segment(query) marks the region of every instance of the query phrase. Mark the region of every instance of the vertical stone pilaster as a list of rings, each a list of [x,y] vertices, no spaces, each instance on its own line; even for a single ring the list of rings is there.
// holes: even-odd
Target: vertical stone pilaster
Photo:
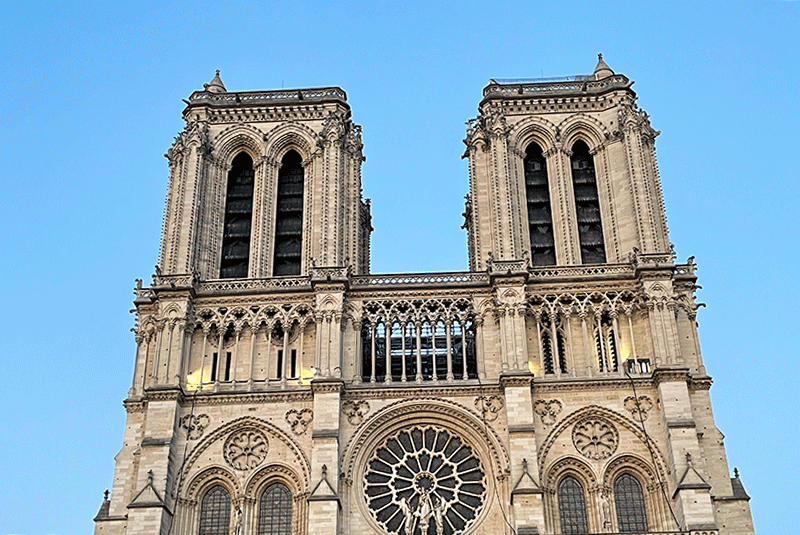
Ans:
[[[312,390],[314,397],[314,415],[312,437],[311,466],[312,491],[308,498],[308,535],[329,535],[339,533],[341,505],[340,501],[338,460],[340,453],[339,434],[340,402],[341,394],[344,388],[344,382],[337,379],[315,379],[312,383]]]

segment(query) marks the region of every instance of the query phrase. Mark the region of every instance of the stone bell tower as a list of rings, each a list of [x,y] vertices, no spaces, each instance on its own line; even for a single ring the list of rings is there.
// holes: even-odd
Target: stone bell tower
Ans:
[[[526,84],[492,80],[484,90],[478,117],[468,122],[465,157],[470,159],[471,208],[467,222],[471,270],[484,270],[489,256],[497,260],[529,260],[533,266],[586,264],[623,262],[634,249],[642,253],[669,253],[670,246],[653,142],[659,133],[651,128],[648,115],[635,105],[636,95],[628,78],[613,72],[600,57],[593,75],[568,77],[553,83]]]
[[[351,267],[356,275],[369,272],[369,206],[362,201],[360,172],[362,160],[361,127],[352,123],[345,92],[337,88],[258,92],[228,92],[218,75],[208,84],[190,96],[183,114],[186,126],[167,153],[171,169],[159,266],[161,275],[192,275],[204,280],[227,278],[257,278],[308,274],[312,265]]]

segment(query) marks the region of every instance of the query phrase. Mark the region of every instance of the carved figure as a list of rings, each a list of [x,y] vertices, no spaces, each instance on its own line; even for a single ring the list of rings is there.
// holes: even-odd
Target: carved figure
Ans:
[[[427,489],[423,489],[420,495],[419,503],[415,514],[419,519],[419,526],[422,535],[427,535],[430,520],[433,515],[433,507],[429,491]]]
[[[405,535],[412,535],[414,526],[414,513],[410,505],[408,497],[402,499],[398,501],[398,506],[402,513],[404,518],[404,531]]]

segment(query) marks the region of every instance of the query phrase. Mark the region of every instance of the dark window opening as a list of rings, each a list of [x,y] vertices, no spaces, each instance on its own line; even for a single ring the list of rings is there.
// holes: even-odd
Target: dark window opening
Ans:
[[[282,380],[283,376],[283,350],[279,349],[278,351],[277,349],[277,378]]]
[[[291,350],[290,371],[290,378],[297,378],[298,375],[297,370],[297,351],[294,349]]]
[[[571,160],[573,186],[576,208],[576,213],[581,254],[581,263],[586,264],[593,264],[606,262],[598,191],[593,157],[590,153],[589,148],[584,141],[577,141],[573,146]]]
[[[561,533],[566,534],[584,534],[588,533],[586,509],[584,490],[580,483],[573,477],[567,476],[558,484],[558,501],[561,525]]]
[[[617,518],[619,526],[619,532],[627,533],[634,532],[646,532],[648,528],[644,498],[641,485],[636,478],[628,474],[624,474],[615,480],[614,488],[615,500],[617,514]]]
[[[252,214],[254,179],[253,161],[247,153],[240,153],[233,160],[231,169],[228,174],[227,192],[225,210],[222,245],[222,254],[220,270],[220,278],[244,278],[248,276]]]
[[[556,265],[555,245],[546,161],[541,148],[537,143],[531,143],[527,148],[524,163],[527,207],[531,252],[531,263],[535,266]]]
[[[226,352],[225,370],[224,377],[224,381],[230,381],[231,369],[231,364],[232,356],[231,352]]]
[[[218,353],[214,352],[212,356],[211,376],[210,379],[214,383],[217,379],[218,357]]]
[[[304,185],[304,170],[302,166],[302,158],[296,151],[290,150],[283,158],[278,177],[277,210],[274,249],[274,276],[281,276],[299,275],[301,266],[303,211]]]

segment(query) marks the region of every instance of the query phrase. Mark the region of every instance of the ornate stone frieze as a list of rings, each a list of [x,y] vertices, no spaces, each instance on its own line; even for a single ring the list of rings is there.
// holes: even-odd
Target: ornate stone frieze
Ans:
[[[297,435],[305,434],[309,425],[313,420],[313,410],[306,408],[298,410],[296,409],[291,409],[286,412],[284,417],[291,427],[293,433]]]
[[[360,425],[370,410],[370,406],[368,402],[364,400],[345,400],[342,404],[342,410],[348,421],[351,425]]]
[[[490,422],[496,420],[500,412],[504,406],[504,402],[502,397],[498,395],[493,395],[489,396],[480,396],[475,398],[474,403],[475,407],[482,415],[485,421]]]
[[[610,457],[616,450],[619,443],[619,434],[615,426],[609,422],[601,419],[588,419],[581,422],[576,423],[572,432],[572,439],[576,450],[586,457],[595,460],[601,460]]]
[[[638,422],[646,420],[653,405],[652,399],[647,396],[638,396],[638,398],[630,396],[624,399],[624,406],[631,414],[633,419]]]
[[[268,441],[264,433],[257,429],[253,428],[246,428],[235,431],[229,435],[223,447],[223,455],[227,463],[233,468],[237,470],[247,470],[255,468],[263,462],[266,457],[268,450]]]
[[[210,422],[210,417],[205,414],[196,415],[190,414],[184,416],[181,420],[181,424],[187,431],[187,435],[188,439],[193,440],[199,439],[203,434]]]
[[[554,399],[550,400],[538,400],[534,402],[533,407],[535,413],[538,414],[543,424],[547,426],[553,425],[555,423],[557,415],[561,412],[563,405],[559,400]]]

